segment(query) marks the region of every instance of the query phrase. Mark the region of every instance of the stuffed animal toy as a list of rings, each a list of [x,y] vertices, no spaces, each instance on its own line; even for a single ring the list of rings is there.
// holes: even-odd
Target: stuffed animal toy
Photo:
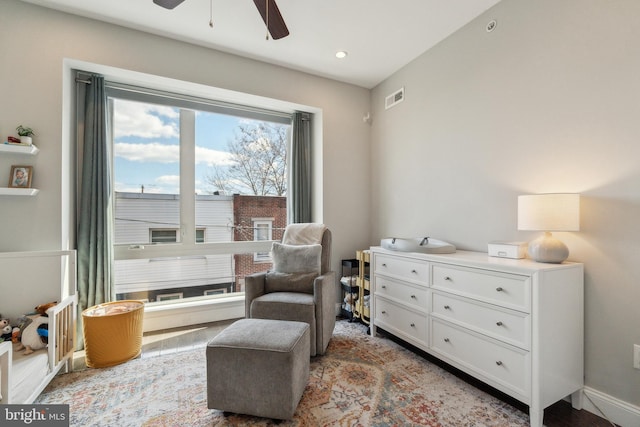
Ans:
[[[44,348],[48,345],[48,327],[49,319],[46,312],[49,308],[57,304],[57,302],[52,302],[35,307],[36,315],[30,316],[31,322],[22,331],[20,344],[17,349],[18,351],[25,350],[24,353],[26,355],[30,354],[37,350]]]
[[[6,341],[10,341],[12,337],[12,328],[7,319],[0,319],[0,342]]]
[[[17,349],[18,351],[25,350],[23,354],[27,355],[32,353],[35,351],[46,347],[49,341],[44,339],[40,336],[39,329],[46,327],[48,330],[48,317],[40,315],[35,315],[31,322],[22,332],[20,344]]]
[[[12,331],[12,335],[11,339],[12,343],[18,343],[20,342],[21,330],[19,327],[15,326]]]
[[[46,316],[47,314],[47,310],[52,307],[56,305],[57,305],[57,301],[53,301],[48,303],[39,305],[35,307],[35,312],[41,315]]]
[[[347,293],[345,296],[344,301],[346,304],[353,305],[358,298],[358,294],[356,293]]]

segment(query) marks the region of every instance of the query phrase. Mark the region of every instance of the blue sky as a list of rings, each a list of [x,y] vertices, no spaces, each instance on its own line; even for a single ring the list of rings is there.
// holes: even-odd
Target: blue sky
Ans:
[[[115,191],[140,192],[143,184],[145,193],[158,193],[179,194],[179,109],[169,107],[115,99],[114,116],[114,149]],[[196,116],[196,189],[198,194],[207,194],[210,189],[202,181],[203,177],[212,166],[229,164],[229,156],[226,150],[228,142],[234,138],[234,131],[245,119],[237,117],[199,111]]]

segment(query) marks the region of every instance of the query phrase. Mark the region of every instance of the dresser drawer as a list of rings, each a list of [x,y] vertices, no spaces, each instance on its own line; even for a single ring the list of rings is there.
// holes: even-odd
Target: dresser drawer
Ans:
[[[460,297],[433,292],[432,297],[431,312],[432,316],[439,317],[461,325],[527,350],[530,349],[529,315],[521,312],[506,309]]]
[[[432,271],[432,287],[477,299],[526,312],[530,312],[530,277],[470,268],[458,267],[442,264],[433,264]]]
[[[415,341],[417,340],[425,346],[427,345],[428,323],[426,314],[420,314],[382,298],[376,297],[375,302],[375,315],[374,319],[375,325],[383,328],[387,327],[400,336],[404,335],[404,338],[411,338]]]
[[[425,261],[402,258],[386,255],[376,255],[374,263],[375,274],[382,274],[421,283],[428,284],[428,263]]]
[[[522,400],[526,402],[530,397],[529,389],[530,385],[530,353],[510,346],[498,344],[494,341],[439,320],[432,318],[431,325],[431,349],[436,352],[467,368],[471,369],[482,376],[491,384],[501,389],[505,388],[520,395]]]
[[[380,296],[392,299],[404,305],[408,305],[422,311],[426,312],[428,307],[428,291],[426,286],[421,286],[411,285],[381,276],[376,276],[376,290],[375,288],[376,297]]]

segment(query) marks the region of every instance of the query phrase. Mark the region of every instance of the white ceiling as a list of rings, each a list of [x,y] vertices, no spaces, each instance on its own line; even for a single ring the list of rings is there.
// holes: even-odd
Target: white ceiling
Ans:
[[[22,0],[27,2],[132,28],[295,69],[364,87],[371,88],[500,1],[496,0],[276,0],[290,33],[288,37],[278,40],[265,40],[266,29],[252,0],[186,0],[173,10],[164,9],[147,0]],[[334,55],[340,49],[348,52],[348,57],[339,61]],[[212,3],[214,28],[209,27],[211,1]]]

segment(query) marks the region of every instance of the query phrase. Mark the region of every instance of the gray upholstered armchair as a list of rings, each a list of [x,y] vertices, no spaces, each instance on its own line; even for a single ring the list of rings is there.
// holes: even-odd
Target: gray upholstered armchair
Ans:
[[[245,318],[257,318],[281,320],[291,320],[305,322],[310,325],[310,352],[311,356],[324,354],[334,330],[335,320],[336,287],[335,272],[331,270],[331,231],[322,224],[290,224],[285,230],[281,243],[274,243],[272,250],[273,266],[271,270],[246,276],[245,287]]]

